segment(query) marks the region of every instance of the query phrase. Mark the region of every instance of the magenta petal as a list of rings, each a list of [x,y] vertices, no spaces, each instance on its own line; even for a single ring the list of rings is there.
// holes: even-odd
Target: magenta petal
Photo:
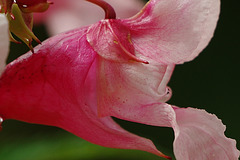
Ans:
[[[240,152],[236,148],[236,141],[232,139],[225,137],[224,132],[226,128],[222,123],[220,119],[219,119],[214,115],[210,114],[205,111],[191,108],[174,108],[176,115],[176,122],[177,126],[174,128],[175,132],[174,151],[175,155],[178,160],[190,160],[194,159],[199,160],[238,160]]]
[[[139,12],[139,14],[132,18],[121,21],[131,30],[132,42],[137,53],[162,63],[168,64],[173,63],[177,64],[192,60],[194,58],[206,47],[213,35],[219,15],[220,4],[220,0],[150,0],[143,10]]]
[[[132,134],[124,130],[109,117],[100,118],[97,113],[96,70],[96,59],[97,55],[89,44],[86,39],[86,35],[87,27],[80,30],[75,30],[49,39],[42,44],[35,48],[35,53],[33,54],[30,52],[11,63],[7,67],[0,80],[0,116],[4,119],[14,119],[32,123],[56,126],[64,129],[80,137],[93,143],[108,147],[130,149],[135,149],[147,151],[165,157],[166,156],[159,152],[150,140]]]

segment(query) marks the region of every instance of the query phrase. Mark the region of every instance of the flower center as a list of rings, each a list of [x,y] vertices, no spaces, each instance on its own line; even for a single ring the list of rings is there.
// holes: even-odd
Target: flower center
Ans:
[[[112,6],[106,2],[102,0],[85,0],[87,1],[95,4],[101,7],[105,12],[105,19],[116,19],[116,14]]]

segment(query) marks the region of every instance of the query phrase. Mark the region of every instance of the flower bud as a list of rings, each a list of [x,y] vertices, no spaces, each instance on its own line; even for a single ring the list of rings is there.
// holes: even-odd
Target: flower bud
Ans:
[[[32,15],[21,13],[20,9],[17,6],[17,4],[13,4],[12,9],[12,14],[13,14],[15,18],[13,20],[11,16],[12,15],[7,14],[7,15],[9,22],[9,29],[11,33],[12,33],[22,40],[32,51],[33,53],[33,49],[31,44],[32,40],[33,39],[39,43],[41,43],[31,30],[31,23],[32,21],[30,20],[28,20],[32,18]],[[26,21],[29,21],[27,24]]]

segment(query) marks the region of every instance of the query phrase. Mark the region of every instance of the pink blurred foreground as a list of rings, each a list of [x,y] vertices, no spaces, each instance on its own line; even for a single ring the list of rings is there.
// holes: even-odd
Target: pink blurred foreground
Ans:
[[[44,23],[47,27],[48,30],[51,35],[55,35],[67,31],[84,26],[95,23],[100,20],[104,18],[104,11],[99,7],[86,1],[82,0],[50,0],[55,4],[50,6],[50,9],[43,13],[34,13],[34,23],[39,24]],[[135,15],[145,4],[140,0],[104,0],[112,5],[115,10],[117,14],[117,18],[127,18]]]

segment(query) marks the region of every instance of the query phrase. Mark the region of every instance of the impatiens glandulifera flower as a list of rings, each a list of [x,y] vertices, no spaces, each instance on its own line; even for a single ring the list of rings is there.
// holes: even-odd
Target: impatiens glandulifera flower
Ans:
[[[55,35],[67,31],[84,26],[95,23],[100,20],[104,18],[104,12],[97,6],[83,0],[50,0],[55,3],[46,12],[42,13],[34,13],[34,24],[42,24],[44,23],[47,27],[48,31],[51,35]],[[104,0],[107,2],[115,9],[117,18],[127,18],[135,15],[144,5],[143,0]]]
[[[0,79],[0,116],[4,119],[14,119],[32,123],[56,126],[64,129],[80,137],[93,143],[108,147],[143,150],[169,159],[171,158],[158,151],[150,140],[134,135],[124,130],[112,120],[111,116],[130,121],[156,126],[172,127],[175,133],[174,148],[174,153],[177,160],[238,160],[239,152],[236,147],[236,141],[224,136],[225,127],[217,117],[202,110],[191,108],[181,108],[165,103],[171,96],[171,90],[167,86],[175,65],[181,63],[192,60],[206,47],[214,33],[219,13],[220,0],[150,0],[142,10],[134,17],[127,19],[108,19],[112,14],[95,24],[60,34],[47,40],[35,48],[35,53],[29,52],[11,63],[6,68]],[[96,2],[101,0],[91,1]]]
[[[1,50],[0,55],[0,75],[4,69],[6,64],[6,60],[8,55],[9,48],[9,44],[8,29],[8,24],[7,19],[5,15],[0,13],[0,52]]]
[[[16,40],[15,40],[11,34],[12,33],[18,37],[20,39],[33,51],[32,42],[33,38],[36,42],[41,43],[39,39],[33,34],[32,30],[33,20],[32,16],[33,17],[32,13],[35,12],[42,12],[46,11],[51,3],[46,0],[30,0],[32,1],[26,0],[0,0],[0,11],[1,13],[5,13],[8,19],[9,23],[9,28],[10,40],[17,43],[21,43]]]

